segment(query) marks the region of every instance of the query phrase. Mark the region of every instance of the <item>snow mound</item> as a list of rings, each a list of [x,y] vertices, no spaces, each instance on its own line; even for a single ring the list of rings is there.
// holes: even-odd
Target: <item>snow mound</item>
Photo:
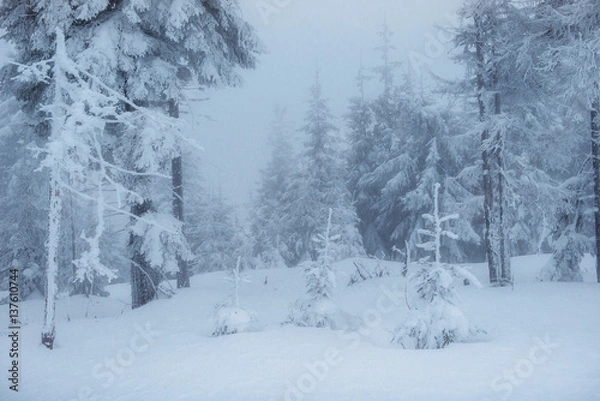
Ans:
[[[292,306],[288,318],[284,324],[293,324],[300,327],[305,327],[328,328],[335,330],[354,330],[361,324],[358,318],[341,310],[335,303],[328,299],[324,298],[319,300],[297,300]]]
[[[240,307],[228,306],[219,306],[214,313],[215,325],[215,329],[212,335],[215,336],[227,335],[252,331],[256,331],[258,319],[255,314]]]

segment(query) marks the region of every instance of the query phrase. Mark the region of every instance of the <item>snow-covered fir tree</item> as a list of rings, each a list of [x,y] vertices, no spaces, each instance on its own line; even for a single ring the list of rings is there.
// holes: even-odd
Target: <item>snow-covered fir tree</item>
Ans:
[[[457,58],[467,66],[467,77],[465,83],[468,90],[477,100],[479,124],[476,129],[480,138],[485,227],[484,234],[485,245],[491,285],[510,285],[512,278],[510,267],[510,253],[507,229],[507,190],[505,164],[506,136],[512,122],[504,108],[505,96],[511,88],[511,69],[513,65],[509,57],[514,49],[510,47],[513,43],[509,38],[521,30],[517,26],[519,12],[509,0],[479,1],[465,2],[459,13],[463,21],[455,36],[455,44],[464,51]]]
[[[363,253],[361,238],[357,228],[357,216],[344,180],[343,165],[339,148],[339,139],[336,135],[330,112],[323,94],[318,72],[317,71],[309,100],[309,105],[302,131],[306,136],[303,149],[296,172],[283,198],[285,210],[285,221],[289,224],[288,247],[291,253],[290,264],[295,265],[303,261],[318,259],[318,252],[313,238],[322,228],[323,217],[330,208],[334,210],[331,232],[340,237],[335,246],[335,256],[340,259]]]
[[[383,87],[380,94],[372,101],[364,97],[365,75],[361,72],[358,79],[360,96],[352,99],[348,118],[350,131],[349,137],[350,147],[347,159],[348,183],[356,203],[357,213],[361,222],[359,227],[368,253],[377,257],[396,257],[392,250],[404,248],[406,242],[414,243],[416,230],[421,226],[420,215],[431,208],[431,190],[433,183],[439,181],[444,183],[443,203],[448,203],[459,209],[471,209],[456,225],[463,235],[457,244],[450,243],[444,244],[452,248],[452,259],[457,260],[464,259],[470,250],[477,247],[479,236],[472,224],[475,213],[469,201],[474,195],[456,179],[464,162],[474,150],[472,143],[460,135],[463,127],[459,121],[458,110],[445,104],[444,98],[433,101],[425,92],[417,93],[408,77],[404,76],[399,85],[394,84],[394,74],[400,65],[392,61],[392,33],[385,24],[381,34],[382,44],[377,50],[381,52],[382,64],[375,69]]]
[[[444,223],[457,219],[458,215],[441,216],[439,208],[439,194],[440,184],[435,182],[433,190],[433,213],[422,215],[430,224],[431,229],[420,229],[421,235],[426,236],[428,240],[417,245],[433,254],[433,261],[422,265],[421,269],[411,277],[415,294],[412,304],[412,309],[404,323],[396,331],[393,341],[407,348],[423,349],[432,348],[442,348],[453,342],[460,342],[470,339],[477,331],[468,321],[459,307],[458,297],[454,285],[454,279],[458,277],[479,285],[479,281],[471,274],[463,268],[442,263],[441,256],[441,239],[445,237],[456,240],[458,236],[454,233],[443,228]]]
[[[249,282],[249,277],[240,271],[241,261],[241,256],[239,256],[234,267],[230,270],[226,279],[232,283],[232,292],[229,301],[217,306],[214,313],[215,325],[215,329],[212,336],[216,336],[240,333],[250,331],[256,329],[257,319],[256,314],[241,306],[239,296],[239,291],[240,285],[244,282]]]
[[[349,146],[346,159],[347,184],[357,211],[359,219],[359,230],[361,234],[366,252],[371,255],[379,255],[383,252],[384,246],[375,226],[375,217],[372,208],[376,194],[375,188],[362,185],[361,179],[376,168],[375,151],[375,139],[373,135],[374,123],[374,116],[370,100],[366,98],[366,86],[368,78],[365,72],[365,68],[361,65],[357,77],[358,96],[352,97],[346,119],[349,130],[347,139]]]
[[[361,231],[367,252],[376,257],[388,256],[391,252],[390,235],[381,229],[381,210],[375,206],[381,199],[383,189],[389,179],[395,175],[394,171],[407,166],[401,164],[410,162],[402,157],[398,132],[400,118],[397,107],[399,94],[394,83],[394,75],[400,64],[393,60],[392,32],[385,20],[382,29],[378,34],[381,38],[381,45],[375,49],[381,54],[381,64],[373,70],[379,79],[381,87],[380,95],[364,104],[364,100],[353,101],[351,105],[351,113],[355,114],[353,118],[362,120],[351,121],[351,132],[355,132],[350,139],[351,155],[358,155],[360,159],[351,160],[349,168],[350,174],[356,174],[350,179],[351,190],[356,201],[357,214],[361,222]],[[362,93],[365,82],[364,74],[359,74],[359,89]],[[370,137],[368,141],[360,140],[356,134]]]
[[[563,183],[564,194],[556,210],[556,225],[553,230],[551,239],[552,257],[542,269],[540,279],[547,281],[583,281],[581,270],[581,262],[585,252],[593,248],[591,239],[585,233],[584,229],[586,209],[591,209],[590,205],[586,205],[584,194],[585,188],[591,185],[591,179],[585,179],[583,175]]]
[[[541,85],[550,89],[554,95],[559,94],[559,105],[569,105],[569,110],[574,119],[586,121],[588,136],[591,140],[591,156],[594,181],[593,194],[595,202],[595,225],[594,232],[596,240],[595,250],[597,279],[600,283],[600,156],[600,84],[597,71],[598,57],[600,53],[600,4],[595,0],[569,1],[553,1],[541,2],[534,7],[538,24],[531,34],[534,44],[538,44],[534,67],[543,72],[544,80]]]
[[[332,233],[333,225],[332,220],[334,212],[331,208],[328,213],[327,223],[324,232],[318,234],[313,240],[317,245],[318,258],[313,261],[307,261],[304,268],[306,284],[307,299],[299,299],[292,306],[287,322],[302,327],[323,327],[335,329],[341,329],[349,327],[352,322],[352,318],[341,310],[332,300],[334,290],[336,286],[336,276],[333,264],[335,260],[335,244],[341,237]]]
[[[25,300],[32,295],[44,295],[44,272],[46,264],[45,241],[47,237],[47,210],[48,176],[43,172],[35,173],[40,163],[32,157],[30,148],[41,147],[45,140],[34,133],[23,120],[16,101],[12,97],[0,104],[2,126],[0,134],[0,207],[3,211],[3,217],[0,221],[0,288],[8,290],[9,269],[19,269],[19,298]]]
[[[289,230],[285,217],[285,194],[289,187],[294,172],[295,156],[291,143],[291,130],[289,124],[286,120],[286,110],[280,106],[276,106],[274,113],[274,120],[270,129],[269,143],[271,147],[271,155],[267,165],[262,171],[258,189],[254,199],[251,215],[251,230],[253,241],[253,253],[259,265],[270,267],[280,266],[293,263],[293,253],[288,248],[289,244],[287,237]]]
[[[203,191],[194,195],[201,198],[191,202],[189,226],[188,230],[191,248],[194,255],[193,264],[198,272],[220,271],[229,269],[236,264],[236,260],[240,257],[243,269],[249,267],[253,264],[248,235],[236,214],[236,210],[227,202],[221,194],[207,193]]]
[[[42,335],[42,341],[48,348],[53,348],[54,334],[54,300],[58,290],[57,279],[59,271],[59,248],[61,236],[61,225],[64,194],[68,191],[75,191],[78,195],[95,201],[97,211],[95,233],[86,240],[90,249],[81,254],[78,260],[72,261],[76,266],[76,279],[80,281],[89,280],[96,274],[110,278],[114,278],[114,273],[102,264],[100,258],[100,241],[104,228],[104,212],[107,206],[104,197],[104,183],[114,184],[114,189],[118,191],[124,188],[113,180],[115,166],[106,160],[103,145],[105,128],[109,121],[117,121],[122,117],[116,110],[116,105],[121,101],[118,94],[107,90],[84,71],[80,69],[68,56],[63,32],[57,28],[55,35],[55,53],[51,59],[41,61],[30,66],[22,66],[18,79],[26,82],[51,81],[54,97],[51,103],[41,108],[51,117],[50,134],[47,145],[39,151],[44,155],[41,166],[50,172],[50,200],[47,249],[48,267],[46,273],[46,304],[45,323]],[[77,185],[91,185],[96,194],[92,197],[78,190]],[[48,71],[52,71],[52,79],[48,76]]]
[[[112,26],[122,33],[114,47],[127,49],[124,62],[116,66],[127,77],[122,83],[123,92],[138,104],[159,104],[171,117],[179,117],[178,104],[182,87],[192,82],[203,86],[234,85],[240,82],[236,67],[253,68],[259,48],[251,27],[241,19],[237,2],[208,4],[191,1],[178,2],[171,0],[147,0],[136,2],[119,3],[126,25]],[[183,191],[181,173],[181,153],[178,142],[173,148],[162,154],[171,158],[171,172],[173,179],[174,213],[179,220],[183,219]],[[142,216],[152,207],[151,199],[145,195],[145,201],[131,207]],[[188,285],[186,269],[180,256],[178,286]],[[140,139],[135,135],[121,143],[136,146]],[[133,235],[131,245],[140,243]],[[133,253],[143,256],[138,249],[133,249]],[[131,272],[137,272],[134,262]]]

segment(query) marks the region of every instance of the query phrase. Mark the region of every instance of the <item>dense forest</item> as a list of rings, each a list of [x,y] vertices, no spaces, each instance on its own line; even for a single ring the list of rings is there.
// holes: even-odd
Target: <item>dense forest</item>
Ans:
[[[2,68],[1,86],[0,231],[0,284],[6,290],[11,270],[19,270],[21,300],[36,293],[45,295],[46,305],[42,342],[51,349],[54,341],[54,300],[58,294],[103,296],[107,282],[131,282],[131,308],[141,307],[162,293],[175,293],[167,282],[174,278],[178,287],[189,287],[190,275],[221,270],[298,266],[323,261],[323,242],[314,239],[326,231],[326,263],[358,255],[407,263],[425,258],[433,248],[425,246],[428,221],[421,217],[438,207],[441,214],[457,214],[446,222],[453,235],[438,237],[438,251],[448,263],[487,262],[491,286],[513,286],[510,257],[538,253],[553,254],[539,278],[550,281],[582,281],[581,262],[585,253],[600,255],[600,4],[596,0],[467,1],[459,11],[460,26],[443,28],[453,38],[455,61],[466,69],[464,79],[453,81],[436,80],[435,88],[424,89],[412,80],[405,65],[393,59],[394,35],[387,23],[382,26],[377,47],[379,66],[357,66],[356,95],[349,101],[343,127],[335,127],[328,107],[326,77],[315,71],[302,126],[295,127],[287,120],[285,107],[276,107],[269,130],[272,155],[258,181],[248,224],[242,220],[218,190],[203,187],[200,145],[181,132],[179,104],[191,89],[239,85],[239,69],[254,69],[263,49],[252,27],[242,19],[235,2],[151,0],[28,1],[6,0],[0,4],[0,25],[15,57]]]

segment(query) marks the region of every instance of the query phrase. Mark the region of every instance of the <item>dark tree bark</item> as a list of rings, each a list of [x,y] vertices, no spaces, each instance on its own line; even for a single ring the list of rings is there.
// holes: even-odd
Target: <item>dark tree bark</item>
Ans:
[[[512,276],[510,264],[510,257],[507,244],[506,245],[507,237],[505,229],[505,222],[506,218],[505,209],[506,204],[505,195],[506,179],[504,173],[505,169],[504,160],[504,138],[499,131],[496,136],[496,140],[494,145],[496,149],[495,156],[497,167],[497,194],[496,198],[497,218],[495,231],[497,231],[498,241],[498,252],[500,275],[500,285],[505,286],[512,285]],[[499,116],[502,112],[501,96],[497,92],[494,96],[494,114]]]
[[[129,245],[132,253],[131,276],[132,310],[148,303],[157,296],[157,287],[161,281],[161,273],[152,268],[141,248],[143,237],[131,234]],[[151,200],[146,200],[142,203],[137,203],[132,206],[132,214],[137,217],[142,217],[153,209]]]
[[[593,103],[591,113],[590,111],[591,125],[592,153],[594,177],[594,194],[595,216],[596,257],[596,266],[597,280],[600,284],[600,98],[597,98]]]
[[[490,134],[489,129],[485,128],[481,134],[481,152],[483,173],[482,182],[482,187],[484,195],[484,217],[485,223],[484,236],[490,283],[497,286],[499,282],[499,272],[495,254],[493,251],[494,246],[492,236],[492,212],[494,208],[494,195],[491,168],[491,157],[488,146],[486,146],[490,139]],[[482,30],[481,23],[481,16],[475,15],[474,20],[476,32],[477,86],[477,96],[480,121],[484,122],[486,118],[486,107],[483,92],[485,88],[485,80],[484,73],[485,69],[484,50],[483,51],[484,44],[481,35]]]
[[[184,209],[183,186],[182,155],[181,155],[172,159],[172,180],[173,202],[173,216],[184,223]],[[177,255],[178,266],[179,270],[177,274],[177,288],[186,288],[190,287],[190,279],[187,261],[179,255]],[[179,118],[179,106],[173,99],[169,103],[169,116],[173,118]]]
[[[505,220],[505,187],[504,164],[504,139],[500,132],[495,133],[491,132],[489,127],[485,127],[481,134],[481,152],[483,173],[482,182],[482,188],[484,196],[484,211],[485,229],[484,236],[490,283],[493,286],[505,286],[512,284],[512,279],[508,249],[506,243]],[[502,112],[501,95],[497,91],[493,96],[493,105],[488,108],[486,103],[485,94],[494,91],[497,84],[493,71],[488,71],[483,34],[485,28],[481,16],[476,14],[474,20],[476,33],[475,46],[477,66],[476,80],[480,122],[485,123],[491,113],[499,116]],[[491,79],[485,75],[491,73]]]

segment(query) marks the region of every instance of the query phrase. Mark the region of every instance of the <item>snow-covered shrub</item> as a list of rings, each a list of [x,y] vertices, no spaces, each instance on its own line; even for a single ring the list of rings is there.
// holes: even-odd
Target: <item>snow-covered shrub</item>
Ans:
[[[290,313],[285,323],[303,327],[329,328],[335,330],[343,330],[354,329],[358,327],[360,323],[356,317],[349,314],[340,309],[333,301],[327,298],[320,299],[299,299],[292,305]]]
[[[581,272],[581,262],[585,252],[592,248],[590,239],[584,233],[584,205],[582,199],[586,183],[578,179],[567,180],[563,187],[565,195],[559,202],[556,212],[556,224],[549,242],[553,250],[552,257],[540,272],[540,280],[545,281],[584,281]]]
[[[480,285],[479,281],[466,269],[455,266],[445,265],[433,266],[429,264],[423,264],[421,269],[411,277],[415,293],[411,305],[412,309],[403,324],[396,330],[393,341],[401,345],[405,348],[424,349],[433,348],[442,348],[453,342],[460,342],[469,340],[482,331],[472,326],[459,307],[459,302],[454,284],[455,278],[466,279],[473,283]]]
[[[215,310],[214,314],[215,324],[215,329],[212,334],[213,336],[217,336],[233,334],[252,331],[256,330],[257,319],[255,315],[243,308],[229,305],[218,305]]]
[[[390,275],[389,269],[384,265],[379,262],[382,262],[378,259],[376,265],[372,268],[367,268],[363,263],[359,262],[353,262],[355,270],[350,277],[348,284],[349,287],[356,283],[376,278],[379,278]]]
[[[553,242],[553,253],[551,258],[548,262],[542,269],[540,273],[540,279],[543,281],[561,281],[568,282],[583,281],[581,270],[581,262],[583,258],[588,238],[574,231],[574,226],[572,230],[565,230],[556,241]]]
[[[334,329],[341,329],[349,326],[349,316],[338,308],[332,300],[333,291],[336,286],[336,279],[331,252],[331,246],[338,237],[331,235],[331,226],[332,210],[330,209],[326,230],[324,234],[320,234],[313,240],[319,244],[317,261],[307,263],[305,270],[305,276],[308,299],[300,299],[292,305],[290,313],[286,322],[303,327],[328,327]]]
[[[247,276],[240,274],[241,255],[237,260],[235,267],[231,271],[226,279],[233,283],[232,293],[229,300],[221,304],[216,305],[213,317],[215,321],[215,328],[212,334],[214,336],[226,335],[244,332],[253,331],[257,329],[256,325],[258,321],[256,314],[241,307],[239,300],[239,286],[241,281],[249,282]]]
[[[453,233],[442,229],[442,223],[457,217],[453,215],[440,218],[438,204],[439,184],[434,184],[434,215],[427,214],[423,216],[433,225],[433,230],[420,230],[420,234],[430,237],[432,241],[416,245],[434,253],[434,262],[421,264],[421,269],[410,278],[414,289],[414,295],[409,316],[396,331],[392,341],[401,345],[406,348],[424,349],[429,348],[442,348],[453,342],[460,342],[468,340],[481,331],[471,326],[459,307],[458,299],[454,283],[455,278],[467,279],[471,283],[480,286],[479,280],[464,268],[441,263],[440,245],[442,236],[454,239],[458,237]]]

